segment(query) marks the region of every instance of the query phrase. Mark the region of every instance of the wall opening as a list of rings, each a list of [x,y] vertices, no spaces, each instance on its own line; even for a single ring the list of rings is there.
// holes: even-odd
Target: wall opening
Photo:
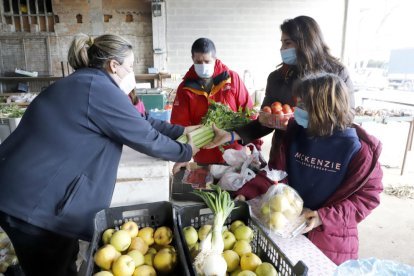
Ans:
[[[33,29],[37,29],[42,32],[54,32],[54,24],[55,24],[51,0],[2,0],[3,9],[0,9],[1,13],[1,16],[5,18],[5,23],[13,26],[15,32],[30,32],[31,30],[31,25],[39,25],[39,28],[32,28]]]

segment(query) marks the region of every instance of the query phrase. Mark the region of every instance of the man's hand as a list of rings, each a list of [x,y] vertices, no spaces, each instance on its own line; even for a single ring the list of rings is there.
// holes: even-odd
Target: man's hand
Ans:
[[[195,130],[196,129],[200,128],[201,127],[202,127],[201,123],[200,125],[196,125],[190,126],[185,127],[183,134],[185,135]]]
[[[322,225],[318,212],[313,210],[305,209],[304,212],[304,218],[305,216],[307,226],[306,227],[302,232],[302,233],[306,233],[319,226]]]
[[[231,133],[222,129],[217,128],[214,123],[213,126],[212,125],[215,135],[215,136],[212,142],[211,142],[202,148],[206,149],[210,149],[221,145],[231,141]],[[232,132],[234,133],[234,141],[238,140],[241,138],[240,137],[236,132]]]
[[[188,169],[189,163],[190,162],[176,162],[173,166],[172,173],[174,174],[178,173],[181,169],[182,168],[184,167]]]

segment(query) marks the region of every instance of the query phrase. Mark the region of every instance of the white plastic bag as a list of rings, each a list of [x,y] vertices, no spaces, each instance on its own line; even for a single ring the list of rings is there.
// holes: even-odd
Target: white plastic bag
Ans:
[[[252,169],[259,169],[261,165],[261,160],[263,159],[260,152],[256,149],[255,145],[249,143],[241,150],[229,149],[224,152],[223,158],[230,167],[224,171],[219,180],[218,185],[222,188],[229,191],[236,191],[243,187],[246,182],[254,178],[256,174]],[[213,169],[216,175],[220,175],[219,171],[224,169],[223,168],[211,167],[210,170]],[[250,149],[250,145],[253,149],[250,155],[247,154],[247,149]]]

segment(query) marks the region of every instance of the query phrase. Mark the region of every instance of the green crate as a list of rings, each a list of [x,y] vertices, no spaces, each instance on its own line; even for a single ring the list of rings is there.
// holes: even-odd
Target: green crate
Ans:
[[[166,104],[167,102],[167,98],[165,94],[140,94],[139,96],[143,102],[145,107],[146,112],[148,112],[152,109],[158,109],[162,110]]]

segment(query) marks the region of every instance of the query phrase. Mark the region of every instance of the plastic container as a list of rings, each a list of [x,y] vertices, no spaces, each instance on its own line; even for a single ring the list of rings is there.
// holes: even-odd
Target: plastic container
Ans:
[[[177,264],[173,273],[168,274],[174,276],[186,276],[191,275],[189,271],[176,223],[175,214],[171,203],[165,201],[161,202],[158,202],[143,204],[110,208],[101,211],[96,214],[94,222],[95,226],[94,234],[87,254],[86,267],[81,267],[79,275],[85,275],[89,276],[101,270],[94,264],[93,256],[97,249],[102,245],[101,238],[103,231],[109,228],[114,228],[118,229],[125,221],[132,220],[136,222],[140,228],[148,226],[152,227],[169,226],[173,231],[174,237],[171,244],[175,247],[177,254]]]
[[[254,233],[254,237],[251,242],[252,250],[255,254],[259,256],[263,262],[268,262],[273,264],[277,270],[279,274],[283,276],[288,275],[298,276],[299,275],[307,275],[308,268],[301,260],[295,265],[293,265],[283,252],[279,248],[266,234],[257,222],[257,221],[250,216],[250,208],[248,204],[244,202],[237,201],[236,204],[237,208],[233,210],[227,219],[225,225],[229,226],[233,220],[241,220],[252,229]],[[193,226],[197,229],[203,225],[209,223],[213,220],[213,215],[210,209],[203,203],[197,203],[197,204],[174,208],[176,213],[178,228],[188,265],[192,263],[190,252],[186,243],[182,229],[187,226]],[[193,265],[189,265],[190,275],[198,275]]]
[[[170,120],[171,114],[171,110],[150,110],[149,113],[149,117],[169,122]]]
[[[260,121],[262,124],[270,128],[285,129],[286,129],[287,123],[290,118],[293,117],[294,113],[293,112],[284,114],[273,114],[261,111],[259,113],[261,118]]]

